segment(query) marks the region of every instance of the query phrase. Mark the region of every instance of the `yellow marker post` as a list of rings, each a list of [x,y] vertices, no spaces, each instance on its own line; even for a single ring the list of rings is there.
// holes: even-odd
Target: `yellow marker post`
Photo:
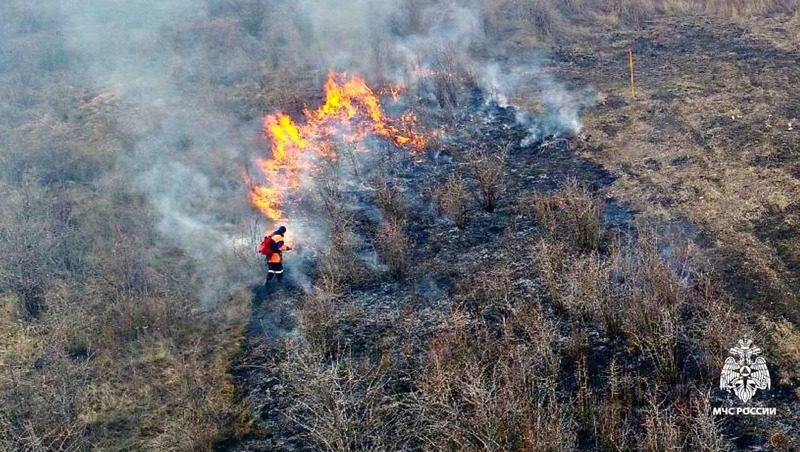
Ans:
[[[636,90],[634,72],[634,63],[633,50],[630,46],[627,50],[628,54],[629,65],[630,71],[630,83],[631,95],[634,99],[636,95]]]

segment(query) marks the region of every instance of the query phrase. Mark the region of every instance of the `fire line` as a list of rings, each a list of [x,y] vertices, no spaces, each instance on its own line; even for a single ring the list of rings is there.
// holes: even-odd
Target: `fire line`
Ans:
[[[266,115],[263,119],[264,133],[270,143],[270,156],[255,161],[264,182],[256,182],[245,174],[245,180],[250,188],[249,198],[253,207],[272,221],[286,221],[286,208],[291,196],[299,192],[303,178],[313,175],[320,157],[336,158],[336,140],[349,144],[359,144],[369,135],[386,138],[398,146],[410,148],[412,152],[423,148],[426,144],[426,138],[415,130],[418,118],[409,111],[395,119],[386,115],[381,105],[380,96],[368,86],[363,78],[330,71],[324,86],[325,102],[314,110],[304,109],[302,121],[298,122],[284,112]],[[399,91],[395,89],[392,94],[395,98]]]

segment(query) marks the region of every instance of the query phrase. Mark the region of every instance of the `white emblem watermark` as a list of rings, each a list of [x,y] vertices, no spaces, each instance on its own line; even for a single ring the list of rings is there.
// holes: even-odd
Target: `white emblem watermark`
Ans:
[[[720,376],[719,388],[727,392],[732,392],[743,402],[747,404],[759,390],[769,390],[771,386],[770,374],[765,359],[762,355],[762,349],[753,345],[752,339],[744,338],[739,340],[737,345],[729,350],[730,356],[726,359]],[[768,407],[714,407],[711,412],[715,415],[776,415],[776,409]]]

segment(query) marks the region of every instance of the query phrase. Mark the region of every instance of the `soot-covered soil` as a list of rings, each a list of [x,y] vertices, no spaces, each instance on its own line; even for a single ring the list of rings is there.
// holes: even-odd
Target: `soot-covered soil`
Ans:
[[[527,131],[516,123],[514,111],[495,106],[449,117],[445,135],[422,157],[396,165],[390,175],[408,206],[408,272],[400,278],[388,276],[382,266],[332,300],[324,335],[334,346],[323,359],[338,364],[343,357],[372,364],[377,373],[385,372],[385,390],[394,402],[419,393],[419,376],[447,325],[463,315],[500,339],[507,335],[504,324],[527,304],[541,306],[556,326],[554,347],[562,358],[557,373],[559,398],[577,414],[562,415],[575,434],[572,446],[587,449],[666,446],[673,425],[684,447],[779,449],[798,445],[797,367],[792,363],[793,329],[774,329],[782,317],[796,320],[797,266],[797,124],[792,131],[786,125],[797,118],[798,79],[790,70],[800,59],[796,51],[777,48],[740,26],[722,25],[701,18],[692,22],[665,19],[646,23],[640,31],[599,33],[593,43],[563,43],[552,52],[552,72],[578,87],[592,85],[598,100],[585,114],[584,131],[577,137],[549,137],[522,147]],[[669,346],[648,356],[635,327],[628,324],[631,306],[620,306],[621,332],[599,313],[566,304],[551,292],[537,244],[549,240],[547,225],[529,207],[539,196],[560,207],[560,188],[572,177],[602,200],[603,239],[594,251],[600,262],[613,262],[614,247],[638,241],[643,224],[657,240],[657,257],[671,263],[688,246],[703,258],[702,268],[683,263],[675,280],[688,300],[664,309],[675,309],[658,336],[675,335]],[[297,405],[303,397],[296,381],[287,381],[286,363],[298,359],[297,344],[308,340],[308,331],[295,310],[307,309],[309,295],[287,284],[279,289],[256,288],[251,327],[240,358],[232,369],[239,395],[248,402],[254,418],[250,434],[219,445],[220,450],[310,450],[320,447]],[[768,360],[773,380],[771,392],[759,393],[759,406],[778,407],[778,417],[709,419],[696,394],[705,393],[710,406],[731,406],[731,396],[715,388],[721,361],[739,333],[751,332],[754,322],[771,349]],[[483,211],[476,200],[470,200],[466,225],[460,229],[436,208],[435,193],[451,173],[470,174],[469,162],[486,149],[504,153],[504,190],[494,212]],[[465,293],[482,284],[483,275],[509,284],[505,302],[477,305]],[[356,214],[355,231],[365,239],[361,255],[374,256],[373,242],[380,216]],[[625,49],[631,45],[637,52],[638,98],[627,97]],[[394,444],[405,449],[431,448],[418,438]],[[632,284],[612,269],[610,287]],[[585,265],[585,254],[575,253],[567,265]],[[618,372],[630,388],[616,392]],[[720,290],[706,288],[706,277],[720,283]],[[673,364],[658,361],[661,353],[673,356]],[[699,426],[721,434],[702,437]],[[413,420],[400,408],[399,422]],[[629,413],[616,422],[619,406]],[[615,437],[627,424],[629,436]],[[403,437],[394,426],[388,436]],[[643,317],[660,315],[658,308]],[[441,447],[465,447],[448,442]],[[466,177],[470,190],[476,182]]]

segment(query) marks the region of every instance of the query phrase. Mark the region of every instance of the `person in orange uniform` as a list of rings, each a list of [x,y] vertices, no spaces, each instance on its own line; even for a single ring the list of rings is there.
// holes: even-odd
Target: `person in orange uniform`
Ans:
[[[284,237],[287,229],[283,226],[279,226],[273,233],[264,237],[259,252],[265,255],[268,269],[267,279],[266,277],[265,285],[274,277],[278,282],[282,281],[284,269],[282,259],[282,252],[291,250],[291,247],[285,244]]]

